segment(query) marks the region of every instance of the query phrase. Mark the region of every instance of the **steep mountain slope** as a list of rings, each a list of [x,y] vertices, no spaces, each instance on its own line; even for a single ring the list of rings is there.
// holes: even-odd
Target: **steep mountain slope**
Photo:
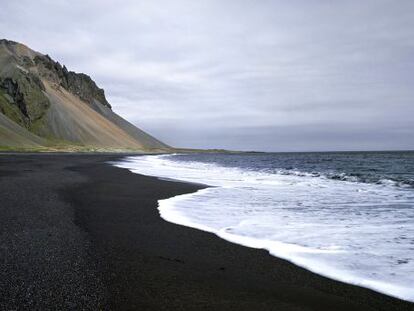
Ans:
[[[170,147],[141,130],[114,113],[103,92],[88,75],[68,71],[65,67],[54,61],[47,55],[40,54],[19,43],[0,39],[0,146],[15,147],[51,146],[55,143],[109,149],[128,149],[148,151],[167,151]]]
[[[40,147],[46,144],[45,140],[31,133],[26,129],[20,126],[6,117],[0,113],[0,140],[3,146],[13,147],[28,148],[33,148]]]

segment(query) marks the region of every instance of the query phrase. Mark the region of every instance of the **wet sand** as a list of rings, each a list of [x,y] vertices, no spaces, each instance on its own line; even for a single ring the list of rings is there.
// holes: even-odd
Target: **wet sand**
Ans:
[[[414,310],[414,304],[386,296],[370,290],[327,279],[256,249],[252,249],[227,242],[212,234],[169,223],[158,217],[157,200],[198,190],[199,186],[153,178],[131,173],[127,170],[114,167],[105,162],[120,159],[120,155],[51,154],[19,155],[7,154],[0,157],[0,310],[17,309],[156,310]]]

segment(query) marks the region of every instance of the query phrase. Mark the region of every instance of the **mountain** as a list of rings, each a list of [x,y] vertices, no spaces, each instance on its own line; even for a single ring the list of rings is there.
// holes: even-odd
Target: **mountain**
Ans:
[[[88,75],[71,71],[49,57],[33,50],[22,44],[3,39],[0,42],[0,149],[24,148],[90,150],[128,150],[162,152],[170,149],[170,147],[136,127],[112,111],[111,106],[106,99],[105,94]]]

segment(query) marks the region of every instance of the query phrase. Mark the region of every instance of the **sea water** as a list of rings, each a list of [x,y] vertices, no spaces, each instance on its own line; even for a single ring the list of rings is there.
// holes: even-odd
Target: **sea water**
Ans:
[[[346,153],[274,153],[252,154],[191,154],[157,155],[129,157],[115,165],[141,174],[202,184],[211,186],[194,193],[182,195],[159,201],[159,211],[162,218],[170,222],[214,233],[223,239],[249,247],[265,249],[272,255],[283,258],[312,271],[334,279],[373,289],[380,292],[414,302],[414,152],[350,152]]]

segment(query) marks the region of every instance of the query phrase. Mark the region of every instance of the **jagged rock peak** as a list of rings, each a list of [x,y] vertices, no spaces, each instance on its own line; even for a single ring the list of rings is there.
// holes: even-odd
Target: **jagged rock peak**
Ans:
[[[90,105],[93,106],[100,104],[110,108],[112,107],[107,100],[103,89],[98,87],[91,77],[83,73],[77,73],[73,71],[69,71],[66,66],[62,66],[59,62],[55,61],[47,54],[42,54],[32,50],[23,44],[13,41],[5,39],[0,39],[0,47],[3,45],[10,54],[14,57],[17,64],[23,69],[29,72],[35,72],[40,77],[64,88],[79,97]]]
[[[105,106],[111,108],[111,107],[107,100],[103,89],[98,87],[91,77],[83,73],[77,73],[72,71],[68,71],[66,67],[55,61],[48,55],[37,55],[34,59],[35,64],[37,65],[41,76],[58,84],[69,91],[78,96],[83,100],[92,106],[96,104],[96,101]]]

